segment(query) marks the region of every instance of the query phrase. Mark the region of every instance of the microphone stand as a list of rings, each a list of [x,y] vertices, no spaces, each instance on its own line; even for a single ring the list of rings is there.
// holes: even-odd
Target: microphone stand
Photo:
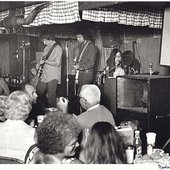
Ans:
[[[69,59],[68,47],[68,43],[67,41],[65,49],[66,51],[66,95],[67,99],[69,95],[68,86],[69,80],[68,75],[69,63],[68,59]]]
[[[106,67],[104,67],[103,71],[99,75],[97,79],[97,83],[98,85],[101,84],[101,82],[102,80],[100,80],[102,78],[102,76],[105,76],[104,79],[105,79],[107,74],[110,73],[111,71],[115,70],[115,67],[113,67],[110,69],[106,71]],[[102,84],[105,84],[105,82],[102,82]],[[100,83],[99,82],[100,82]]]
[[[22,77],[24,83],[26,79],[25,74],[25,66],[26,52],[26,48],[28,48],[30,44],[29,42],[27,43],[24,42],[26,41],[22,41],[22,45],[18,48],[21,48],[23,53],[23,64],[22,62],[23,66]]]

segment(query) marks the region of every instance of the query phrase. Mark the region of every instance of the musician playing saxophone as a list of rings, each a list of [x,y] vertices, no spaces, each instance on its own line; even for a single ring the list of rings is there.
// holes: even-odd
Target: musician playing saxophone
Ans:
[[[56,107],[56,98],[57,92],[56,92],[58,83],[61,83],[61,67],[62,57],[63,51],[61,47],[55,40],[55,38],[53,34],[47,31],[45,31],[41,34],[40,38],[46,47],[44,49],[44,55],[40,61],[41,62],[37,64],[38,72],[40,79],[37,86],[37,93],[40,100],[44,103],[45,107]]]

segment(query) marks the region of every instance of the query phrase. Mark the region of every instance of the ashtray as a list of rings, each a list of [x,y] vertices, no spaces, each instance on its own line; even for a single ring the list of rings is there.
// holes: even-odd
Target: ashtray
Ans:
[[[153,153],[156,153],[162,156],[164,153],[164,151],[163,150],[158,148],[154,148],[153,151]]]

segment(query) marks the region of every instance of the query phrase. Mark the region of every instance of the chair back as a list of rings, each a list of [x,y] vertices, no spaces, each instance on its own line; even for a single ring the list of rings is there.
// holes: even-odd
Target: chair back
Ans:
[[[3,156],[0,156],[0,164],[23,164],[25,163],[21,160],[16,158]]]
[[[33,158],[35,155],[39,150],[39,147],[38,149],[37,144],[35,144],[31,146],[28,150],[25,156],[24,164],[25,162],[25,164],[29,164],[33,159]]]

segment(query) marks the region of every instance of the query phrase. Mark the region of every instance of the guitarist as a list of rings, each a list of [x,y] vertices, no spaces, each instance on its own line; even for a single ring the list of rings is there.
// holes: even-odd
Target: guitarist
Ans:
[[[41,34],[40,38],[46,47],[44,49],[44,56],[41,58],[40,63],[38,63],[36,67],[38,68],[39,77],[40,79],[37,86],[37,93],[39,97],[40,100],[44,103],[45,107],[56,107],[56,91],[58,83],[61,83],[61,66],[63,50],[62,50],[61,46],[56,43],[55,38],[53,34],[47,31],[46,31]]]
[[[96,48],[94,44],[90,39],[89,41],[89,32],[88,34],[87,30],[84,30],[81,28],[76,30],[76,36],[78,43],[78,49],[76,50],[77,54],[75,58],[74,59],[74,68],[78,74],[78,75],[75,76],[76,80],[78,83],[79,87],[80,87],[85,84],[89,84],[93,83],[94,77],[94,69],[96,58],[97,49]]]

